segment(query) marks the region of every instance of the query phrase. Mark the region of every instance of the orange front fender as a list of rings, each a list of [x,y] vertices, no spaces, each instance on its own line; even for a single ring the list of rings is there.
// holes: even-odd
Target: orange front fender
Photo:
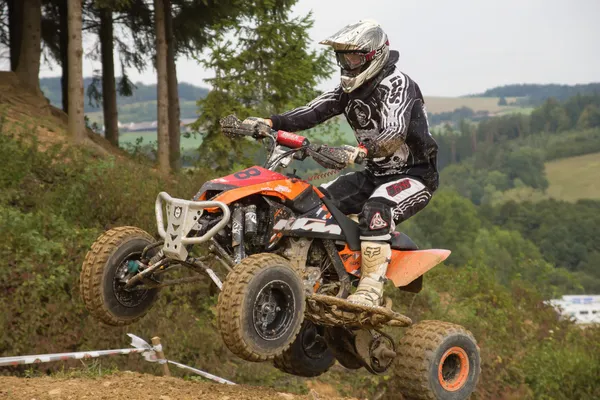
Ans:
[[[392,280],[396,287],[405,286],[416,279],[420,276],[445,260],[450,255],[451,251],[440,249],[429,249],[427,250],[405,251],[394,250],[392,253],[391,261],[388,267],[386,275],[388,279]]]

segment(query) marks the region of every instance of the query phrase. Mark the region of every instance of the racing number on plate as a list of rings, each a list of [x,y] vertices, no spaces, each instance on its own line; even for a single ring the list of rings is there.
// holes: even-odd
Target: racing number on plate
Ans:
[[[249,169],[238,172],[233,175],[236,179],[242,180],[247,179],[251,177],[259,176],[261,173],[257,168],[249,168]]]

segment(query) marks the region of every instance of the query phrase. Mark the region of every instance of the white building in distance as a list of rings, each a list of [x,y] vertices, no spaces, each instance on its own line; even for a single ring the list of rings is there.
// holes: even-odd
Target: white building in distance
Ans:
[[[600,295],[566,295],[559,299],[553,299],[546,302],[548,304],[553,306],[562,317],[572,319],[578,324],[600,324]]]

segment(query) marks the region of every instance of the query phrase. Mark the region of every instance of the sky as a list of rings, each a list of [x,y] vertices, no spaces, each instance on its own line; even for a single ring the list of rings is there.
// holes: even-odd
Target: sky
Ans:
[[[568,84],[600,82],[600,0],[346,0],[299,0],[294,9],[295,16],[313,12],[314,26],[310,32],[313,47],[319,47],[318,42],[348,24],[363,19],[373,19],[379,22],[388,35],[391,48],[400,51],[399,68],[418,82],[425,96],[457,96],[481,92],[492,87],[514,83],[553,83]],[[203,79],[212,75],[193,60],[179,59],[177,65],[179,81],[206,87]],[[132,70],[128,72],[133,82],[156,83],[155,71],[150,68],[142,73]],[[337,86],[340,74],[336,73],[330,79],[321,83],[318,88],[324,90]],[[84,75],[89,76],[101,64],[88,60],[84,60]],[[42,67],[41,76],[55,76],[60,74],[60,67]]]

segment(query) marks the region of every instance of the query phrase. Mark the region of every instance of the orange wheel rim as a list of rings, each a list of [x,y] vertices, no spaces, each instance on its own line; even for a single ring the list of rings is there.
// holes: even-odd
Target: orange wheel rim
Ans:
[[[440,361],[438,369],[438,378],[441,385],[445,390],[453,392],[462,388],[467,381],[470,369],[468,356],[464,349],[455,346],[447,350],[443,355]]]

